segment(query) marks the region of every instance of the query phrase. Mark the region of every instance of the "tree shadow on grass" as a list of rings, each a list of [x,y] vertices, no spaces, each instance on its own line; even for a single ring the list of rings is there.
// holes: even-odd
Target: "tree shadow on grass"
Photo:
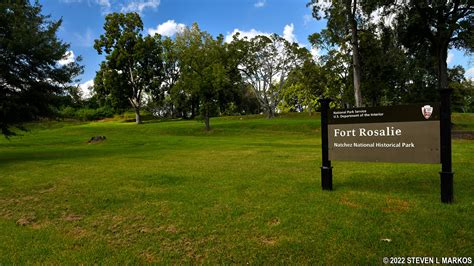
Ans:
[[[333,181],[335,190],[348,190],[362,192],[368,192],[384,194],[406,194],[416,196],[433,195],[439,192],[439,176],[437,171],[433,170],[419,170],[410,167],[405,171],[387,172],[383,172],[383,167],[379,173],[374,173],[373,171],[365,173],[360,170],[354,173],[345,173],[343,177],[339,179],[337,177],[337,170],[335,176],[333,173]]]
[[[35,161],[39,162],[54,161],[75,161],[86,158],[88,159],[101,157],[105,157],[108,155],[106,151],[98,150],[91,150],[77,149],[75,150],[61,150],[39,151],[15,151],[3,152],[0,156],[0,167],[14,164],[18,164]]]

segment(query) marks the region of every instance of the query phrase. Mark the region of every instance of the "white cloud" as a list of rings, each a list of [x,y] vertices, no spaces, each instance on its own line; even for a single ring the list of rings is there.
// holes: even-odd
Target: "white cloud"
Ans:
[[[321,55],[321,53],[319,49],[315,47],[312,47],[310,50],[310,52],[313,58],[313,60],[318,61]]]
[[[271,33],[259,31],[260,30],[253,29],[246,31],[237,28],[232,31],[232,32],[227,34],[225,37],[225,42],[229,43],[233,40],[233,36],[238,33],[240,38],[244,38],[246,37],[249,39],[253,38],[260,35],[263,36],[271,36]],[[295,34],[294,33],[294,26],[292,22],[291,24],[285,25],[284,29],[283,30],[283,38],[290,42],[297,42],[297,39]]]
[[[177,23],[173,20],[169,20],[159,25],[155,28],[150,28],[147,30],[149,35],[153,36],[154,35],[158,33],[159,35],[170,37],[174,35],[178,32],[179,32],[183,31],[186,26],[185,24]]]
[[[111,6],[110,0],[60,0],[60,2],[68,4],[75,3],[86,3],[90,6],[94,5],[98,5],[102,8],[110,8]]]
[[[97,4],[98,4],[103,7],[111,7],[110,1],[108,0],[96,0]]]
[[[452,61],[454,57],[454,54],[450,52],[448,52],[447,61],[448,66],[450,64],[451,64]]]
[[[74,43],[82,47],[92,47],[94,43],[94,39],[92,30],[89,27],[84,34],[78,33],[74,33],[74,36],[77,40],[78,41]]]
[[[261,0],[257,1],[254,5],[254,7],[259,8],[264,7],[266,3],[266,0]]]
[[[303,23],[305,26],[313,20],[313,19],[312,15],[308,14],[304,14],[306,15],[303,15]]]
[[[283,38],[287,40],[288,42],[292,43],[296,42],[297,44],[297,40],[296,37],[294,33],[294,26],[292,22],[291,24],[287,25],[285,25],[283,32]]]
[[[465,77],[474,81],[474,67],[473,67],[469,69],[465,72]]]
[[[265,36],[269,36],[272,34],[270,33],[263,32],[253,29],[252,29],[249,31],[243,31],[237,28],[238,29],[234,29],[232,33],[228,33],[225,37],[225,42],[229,43],[232,42],[233,38],[234,35],[238,33],[239,33],[240,38],[242,38],[246,37],[250,39],[257,36],[261,35]]]
[[[61,60],[58,61],[58,64],[62,66],[63,65],[65,65],[71,63],[75,61],[75,56],[73,51],[67,51]]]
[[[309,4],[308,8],[309,7],[311,10],[316,5],[320,7],[320,9],[318,13],[319,16],[323,18],[325,16],[325,12],[324,11],[332,7],[332,1],[330,0],[320,0],[319,2],[318,0],[316,4]]]
[[[82,96],[83,99],[87,99],[91,97],[92,95],[92,88],[94,85],[94,80],[90,80],[78,85],[81,92]]]
[[[150,8],[152,9],[156,9],[160,4],[160,0],[135,0],[130,2],[126,5],[122,6],[121,12],[134,12],[141,13],[146,9]]]

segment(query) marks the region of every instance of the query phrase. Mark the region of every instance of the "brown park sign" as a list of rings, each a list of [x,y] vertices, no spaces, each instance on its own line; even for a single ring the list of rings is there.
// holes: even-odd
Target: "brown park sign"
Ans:
[[[384,162],[434,163],[440,163],[440,106],[437,102],[436,103],[422,104],[382,107],[374,107],[334,110],[330,110],[328,116],[328,138],[329,160]]]

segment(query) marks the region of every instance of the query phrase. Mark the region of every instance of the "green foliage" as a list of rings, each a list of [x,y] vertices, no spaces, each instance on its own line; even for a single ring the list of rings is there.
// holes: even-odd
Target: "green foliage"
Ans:
[[[98,38],[95,42],[94,47],[99,54],[106,53],[106,61],[101,64],[101,69],[96,77],[99,85],[97,91],[102,95],[101,99],[102,101],[110,95],[111,105],[117,108],[122,107],[124,99],[127,99],[134,109],[136,114],[136,124],[141,123],[140,109],[142,109],[144,93],[159,90],[163,80],[162,51],[161,37],[159,35],[143,37],[141,33],[143,30],[143,23],[140,17],[137,13],[113,13],[106,16],[106,20],[104,26],[105,33]]]
[[[453,111],[457,112],[470,113],[474,113],[474,81],[464,81],[460,83],[455,83],[449,86],[453,89],[452,101],[453,107]]]
[[[343,51],[346,55],[351,55],[352,59],[350,63],[351,67],[351,75],[353,79],[354,103],[356,107],[360,107],[364,105],[363,101],[362,92],[363,75],[362,62],[360,48],[360,34],[364,32],[371,32],[371,18],[372,12],[376,10],[381,1],[367,0],[321,1],[317,0],[312,0],[306,5],[312,8],[313,13],[313,17],[319,20],[323,18],[327,20],[327,27],[319,33],[314,34],[309,37],[310,42],[315,46],[322,46],[329,50],[335,49],[336,46]],[[324,11],[324,16],[320,15]]]
[[[201,118],[205,121],[206,130],[210,130],[209,120],[211,116],[216,116],[218,113],[218,102],[220,93],[230,81],[229,76],[229,70],[224,64],[226,49],[222,36],[218,36],[216,40],[208,33],[200,30],[197,24],[193,24],[191,28],[186,28],[176,36],[176,45],[179,51],[181,75],[176,87],[178,96],[180,95],[185,97],[186,93],[191,96],[192,106],[191,112],[195,115],[198,110]]]
[[[309,39],[313,46],[328,51],[321,57],[324,68],[335,73],[327,80],[331,83],[329,93],[343,106],[354,104],[354,98],[349,92],[355,89],[356,81],[351,85],[352,79],[356,77],[356,60],[360,69],[360,89],[363,96],[365,105],[386,105],[427,101],[439,101],[439,89],[449,86],[454,89],[456,110],[467,110],[470,103],[469,90],[459,89],[468,83],[461,84],[461,80],[453,81],[449,75],[446,61],[448,48],[453,47],[472,52],[472,36],[474,8],[472,1],[459,0],[453,1],[409,1],[405,2],[361,0],[333,1],[331,6],[324,2],[314,0],[307,5],[313,9],[313,16],[318,19],[327,18],[327,27],[320,32],[312,34]],[[378,21],[372,19],[375,10],[382,19]],[[385,19],[393,16],[392,25],[387,25]],[[359,61],[353,57],[357,52],[360,56]]]
[[[237,34],[231,44],[234,50],[240,51],[239,57],[239,69],[247,85],[252,88],[261,106],[269,118],[274,118],[277,106],[280,104],[284,95],[284,88],[291,72],[295,69],[301,66],[304,62],[310,58],[310,54],[308,50],[299,46],[297,43],[291,43],[276,34],[269,36],[257,36],[249,40],[247,37],[241,38]]]
[[[337,96],[338,92],[333,91],[334,83],[337,79],[337,73],[327,69],[328,63],[325,65],[318,64],[312,60],[306,60],[302,66],[295,69],[289,75],[287,84],[284,89],[283,100],[281,107],[283,110],[287,108],[288,111],[306,111],[312,114],[319,106],[318,99],[322,97],[330,97],[334,99],[336,103],[339,103]]]
[[[411,0],[401,6],[394,3],[389,4],[395,17],[398,35],[401,41],[409,50],[411,54],[417,55],[420,51],[423,53],[429,52],[429,56],[425,56],[424,60],[431,61],[433,65],[437,80],[437,90],[448,88],[448,71],[446,62],[449,48],[454,47],[465,50],[472,53],[474,50],[473,34],[474,28],[474,2],[471,0],[461,0],[449,1],[445,0],[425,1],[419,1]]]
[[[168,37],[162,37],[161,43],[162,41],[163,82],[159,88],[155,89],[150,92],[151,100],[148,104],[148,108],[153,110],[155,112],[160,114],[160,116],[166,116],[170,117],[177,116],[185,117],[182,110],[182,106],[180,101],[180,95],[174,95],[174,88],[180,77],[179,56],[179,50],[174,40]],[[177,96],[177,100],[171,96]]]
[[[56,97],[65,93],[65,88],[78,74],[82,73],[82,68],[78,63],[80,57],[74,62],[62,66],[57,62],[66,56],[70,46],[57,38],[56,34],[62,21],[52,21],[49,16],[41,14],[41,7],[37,2],[32,5],[27,1],[0,1],[0,121],[0,128],[3,135],[8,136],[15,135],[12,127],[23,129],[22,124],[23,122],[53,115],[51,105],[55,103]]]
[[[102,61],[99,71],[97,71],[94,80],[94,94],[100,106],[109,106],[118,112],[128,109],[130,107],[130,103],[129,99],[132,97],[131,92],[124,76],[119,74],[115,71],[108,68],[106,63]]]
[[[77,120],[88,121],[97,120],[105,118],[113,117],[115,113],[114,110],[109,107],[106,106],[95,109],[88,108],[84,108],[74,109],[73,107],[67,106],[69,107],[64,107],[63,109],[59,110],[59,114],[62,118],[79,119]]]
[[[76,109],[74,107],[70,106],[67,106],[59,110],[59,113],[61,117],[66,118],[76,118]]]
[[[467,112],[474,112],[474,81],[466,79],[464,75],[465,73],[464,69],[460,66],[457,66],[452,69],[448,69],[449,87],[453,89],[452,96],[452,105],[453,111],[466,113]]]

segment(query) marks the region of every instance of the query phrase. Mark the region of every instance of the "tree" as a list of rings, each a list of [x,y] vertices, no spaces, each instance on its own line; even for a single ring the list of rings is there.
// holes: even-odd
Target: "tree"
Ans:
[[[355,106],[359,107],[363,105],[361,89],[361,81],[362,77],[361,60],[359,48],[359,33],[361,25],[367,24],[364,18],[367,17],[363,12],[370,14],[374,9],[373,1],[367,0],[355,0],[333,1],[328,6],[328,1],[311,0],[307,5],[312,8],[313,17],[319,20],[323,18],[327,20],[327,28],[323,30],[320,34],[313,35],[313,44],[324,42],[328,42],[332,45],[337,45],[345,50],[348,43],[352,53],[352,70]],[[324,16],[320,15],[324,12]]]
[[[454,68],[448,70],[448,76],[449,88],[453,89],[452,102],[453,106],[453,110],[457,112],[474,112],[474,80],[470,80],[465,77],[465,71],[463,67],[459,66],[455,66]]]
[[[328,95],[327,85],[328,83],[328,75],[323,67],[312,60],[306,60],[302,66],[295,69],[291,72],[288,78],[287,84],[284,89],[283,98],[283,105],[290,107],[290,111],[301,111],[306,110],[311,115],[318,105],[318,99],[323,95]]]
[[[225,48],[222,34],[215,39],[208,33],[200,30],[195,22],[191,28],[186,28],[176,36],[176,42],[179,52],[181,77],[176,85],[182,91],[191,95],[192,113],[198,108],[200,115],[204,121],[206,130],[210,131],[210,117],[218,113],[218,101],[219,91],[222,90],[229,81],[227,69],[224,67],[222,59],[225,53]]]
[[[148,104],[153,113],[162,116],[175,117],[176,115],[180,116],[179,111],[179,106],[177,109],[173,102],[172,97],[173,89],[179,79],[180,75],[178,52],[176,44],[170,37],[163,37],[161,41],[162,45],[162,57],[163,81],[160,87],[150,92],[151,100]]]
[[[95,97],[101,107],[108,106],[114,109],[115,112],[121,112],[129,108],[130,104],[129,100],[128,100],[131,96],[131,90],[128,89],[127,81],[123,75],[121,75],[116,71],[108,68],[106,62],[102,62],[99,69],[96,73],[94,80],[94,84],[93,89]]]
[[[62,66],[57,62],[67,56],[69,45],[58,39],[56,34],[61,24],[62,20],[54,21],[50,20],[48,16],[41,14],[41,6],[36,2],[33,6],[27,1],[1,1],[0,6],[0,126],[3,135],[7,137],[15,134],[12,128],[24,129],[21,123],[39,118],[52,115],[50,106],[57,95],[65,94],[70,83],[74,81],[74,78],[82,72],[82,67],[78,64],[79,58],[74,62]]]
[[[269,118],[274,118],[277,106],[282,100],[284,87],[290,72],[299,66],[310,57],[309,50],[299,47],[297,43],[290,44],[287,40],[275,34],[269,37],[265,36],[257,36],[249,40],[247,38],[239,39],[238,35],[234,36],[233,45],[239,47],[238,50],[242,51],[241,60],[239,67],[245,82],[253,89],[261,105]]]
[[[363,83],[361,87],[364,94],[366,104],[373,106],[404,103],[411,102],[411,96],[419,92],[422,86],[418,86],[410,85],[411,81],[415,80],[414,73],[410,72],[415,66],[420,67],[416,63],[415,58],[408,57],[403,50],[403,46],[398,41],[394,32],[390,27],[387,27],[381,23],[376,29],[376,25],[368,25],[368,30],[360,32],[359,45],[361,58],[364,59],[361,64]]]
[[[399,35],[402,42],[410,51],[411,53],[416,54],[419,50],[423,50],[423,46],[428,43],[428,47],[431,53],[432,61],[435,66],[437,78],[437,90],[448,89],[448,72],[447,63],[448,49],[452,47],[465,50],[470,53],[474,52],[474,2],[470,0],[412,0],[401,3],[391,0],[389,7],[389,11],[396,16],[396,23]]]
[[[163,81],[162,56],[162,45],[159,35],[143,37],[141,33],[143,30],[143,24],[140,16],[136,13],[114,13],[106,16],[106,21],[104,25],[105,34],[101,35],[95,42],[94,47],[99,54],[106,53],[106,61],[105,68],[109,71],[113,71],[127,82],[127,97],[135,112],[137,125],[142,123],[140,113],[143,103],[143,93],[159,89]]]

